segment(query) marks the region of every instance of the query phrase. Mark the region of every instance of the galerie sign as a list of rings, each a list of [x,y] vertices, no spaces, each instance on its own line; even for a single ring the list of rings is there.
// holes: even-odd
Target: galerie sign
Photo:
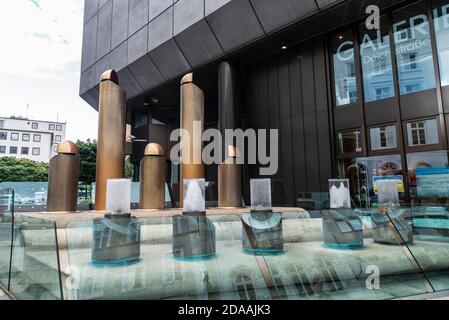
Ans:
[[[430,48],[431,46],[429,23],[427,15],[423,14],[419,14],[397,22],[393,24],[394,39],[396,47],[396,52],[398,55],[410,52],[415,52],[424,48]],[[366,25],[368,30],[376,29],[375,38],[372,38],[370,34],[366,33],[362,36],[360,47],[362,57],[365,50],[369,49],[374,55],[364,57],[364,63],[372,62],[376,59],[386,59],[389,54],[389,42],[382,42],[382,36],[380,28],[380,22],[375,20],[377,13],[375,12],[372,16],[368,17]],[[449,28],[449,4],[433,10],[436,32]],[[336,56],[341,61],[350,61],[354,59],[354,50],[352,50],[354,43],[351,39],[343,42],[337,48]]]

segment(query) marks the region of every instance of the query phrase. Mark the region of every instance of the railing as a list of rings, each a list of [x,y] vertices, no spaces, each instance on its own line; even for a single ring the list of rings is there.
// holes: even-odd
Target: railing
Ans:
[[[10,189],[0,189],[0,197],[9,201],[4,201],[0,211],[0,284],[16,299],[37,300],[62,299],[62,286],[60,276],[58,243],[56,233],[56,226],[54,221],[14,214],[14,191]]]
[[[126,218],[118,221],[108,219],[78,220],[56,229],[55,222],[13,214],[12,210],[3,210],[0,222],[0,282],[16,299],[242,299],[391,299],[449,290],[449,206],[432,205],[394,207],[383,212],[379,209],[365,210],[326,210],[283,212],[278,222],[276,215],[262,223],[255,221],[247,214],[208,215],[206,219],[171,217]],[[189,256],[178,254],[192,251],[190,245],[195,243],[209,254]]]

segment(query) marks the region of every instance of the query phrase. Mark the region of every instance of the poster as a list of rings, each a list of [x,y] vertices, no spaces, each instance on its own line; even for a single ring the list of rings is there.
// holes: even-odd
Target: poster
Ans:
[[[415,170],[417,191],[417,197],[431,197],[444,198],[449,197],[449,167],[440,167],[438,168],[416,168]]]
[[[373,176],[373,185],[375,194],[379,193],[378,192],[378,183],[376,183],[380,180],[396,180],[397,182],[397,184],[398,192],[403,193],[404,191],[404,187],[403,176],[401,175],[396,175],[392,176]]]

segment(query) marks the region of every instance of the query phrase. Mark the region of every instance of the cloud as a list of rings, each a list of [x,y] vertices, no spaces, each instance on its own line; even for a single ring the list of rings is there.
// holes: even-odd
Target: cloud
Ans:
[[[66,69],[65,65],[70,65],[71,73],[66,76],[75,76],[79,71],[73,72],[73,63],[80,64],[81,55],[83,10],[83,0],[16,0],[12,1],[2,1],[0,5],[0,30],[8,30],[2,33],[2,43],[6,45],[0,51],[0,72],[24,77],[42,79],[60,79],[65,77],[60,71]]]

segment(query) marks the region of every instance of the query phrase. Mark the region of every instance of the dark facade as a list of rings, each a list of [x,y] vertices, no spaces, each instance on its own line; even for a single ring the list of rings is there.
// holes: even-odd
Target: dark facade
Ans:
[[[265,129],[279,129],[279,170],[273,177],[273,195],[275,204],[304,206],[318,208],[325,205],[329,178],[350,178],[353,200],[357,206],[369,206],[375,203],[375,180],[386,176],[402,180],[404,187],[401,197],[405,202],[430,198],[446,201],[444,180],[449,178],[445,170],[448,166],[449,74],[449,0],[395,1],[213,0],[123,0],[86,1],[85,25],[80,95],[96,109],[99,77],[105,69],[117,69],[121,83],[127,91],[127,120],[132,129],[132,135],[141,140],[160,143],[168,150],[172,145],[168,137],[171,130],[179,127],[179,79],[186,72],[193,71],[195,81],[205,92],[205,128],[222,128],[227,114],[224,96],[230,96],[237,109],[232,111],[236,121],[230,127]],[[365,30],[365,7],[371,4],[377,4],[382,10],[381,31]],[[257,165],[248,165],[244,167],[243,191],[248,196],[248,180],[258,175]],[[132,143],[132,161],[137,165],[143,154],[145,141]],[[216,181],[217,166],[207,166],[207,180]],[[178,168],[170,166],[170,183],[178,183]],[[442,180],[438,191],[426,186],[427,181]],[[222,61],[229,63],[232,76],[226,76]],[[222,81],[229,78],[233,89],[229,93]],[[208,200],[216,200],[216,190],[210,188]]]

